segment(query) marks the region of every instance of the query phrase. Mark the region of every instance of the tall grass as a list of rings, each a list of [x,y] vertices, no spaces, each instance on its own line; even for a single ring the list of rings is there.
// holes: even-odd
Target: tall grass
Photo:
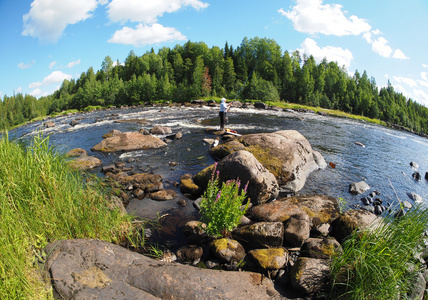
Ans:
[[[39,252],[48,242],[60,239],[93,238],[118,243],[134,236],[134,242],[138,243],[138,236],[133,233],[132,221],[130,217],[120,213],[119,209],[109,209],[107,200],[101,191],[99,184],[87,184],[82,176],[68,167],[63,156],[57,153],[54,147],[49,146],[49,139],[38,136],[34,138],[29,146],[25,147],[9,140],[6,132],[0,142],[0,278],[0,299],[47,299],[52,298],[49,291],[39,277],[34,262]]]
[[[428,209],[420,207],[415,207],[404,216],[399,218],[388,216],[378,225],[371,230],[356,233],[343,243],[343,255],[337,255],[332,262],[332,283],[331,298],[344,299],[403,299],[408,292],[414,273],[419,271],[420,266],[415,254],[421,247],[428,220]]]

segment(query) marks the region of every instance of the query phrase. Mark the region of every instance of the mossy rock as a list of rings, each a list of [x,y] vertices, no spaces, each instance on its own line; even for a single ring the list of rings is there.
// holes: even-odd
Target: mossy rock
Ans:
[[[262,165],[270,171],[277,179],[280,183],[289,181],[294,179],[292,175],[288,172],[283,169],[282,164],[283,163],[279,158],[271,154],[271,149],[262,147],[261,145],[250,145],[245,149],[252,153]]]
[[[288,251],[284,248],[270,248],[268,249],[258,249],[250,251],[249,254],[256,262],[260,267],[266,270],[273,270],[280,269],[284,267],[288,260]]]
[[[243,260],[246,254],[245,250],[241,244],[237,241],[232,239],[226,238],[222,238],[214,240],[210,243],[210,247],[211,251],[214,255],[216,257],[223,262],[228,263],[233,261],[238,262]]]
[[[208,185],[209,180],[212,178],[213,173],[215,166],[215,164],[212,164],[204,169],[198,173],[193,177],[193,181],[196,185],[200,187],[201,190],[205,190]]]
[[[228,155],[239,150],[246,150],[245,146],[239,142],[235,140],[234,140],[227,142],[214,147],[209,150],[209,154],[216,160],[220,160],[227,156]]]

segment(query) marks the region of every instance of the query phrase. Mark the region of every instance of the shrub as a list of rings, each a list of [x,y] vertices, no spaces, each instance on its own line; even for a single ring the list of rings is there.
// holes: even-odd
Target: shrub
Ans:
[[[207,225],[205,229],[208,234],[215,237],[226,236],[238,225],[242,216],[245,215],[249,205],[249,200],[246,204],[242,209],[243,200],[246,198],[246,192],[248,184],[242,189],[240,189],[240,182],[239,178],[235,180],[231,180],[222,183],[221,190],[219,187],[219,171],[216,171],[216,165],[215,167],[200,205],[201,221]]]

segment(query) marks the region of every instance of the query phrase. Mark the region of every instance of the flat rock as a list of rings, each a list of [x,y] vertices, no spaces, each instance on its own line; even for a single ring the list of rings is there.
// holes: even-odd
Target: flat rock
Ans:
[[[109,152],[126,151],[133,151],[147,149],[154,149],[163,147],[168,145],[160,139],[154,136],[150,135],[145,135],[138,132],[124,132],[124,133],[105,138],[105,139],[91,149],[93,151]]]
[[[274,287],[273,282],[261,274],[250,272],[238,272],[202,269],[184,265],[154,260],[116,245],[102,241],[82,239],[78,240],[64,240],[52,242],[46,246],[45,252],[49,254],[44,265],[46,273],[51,279],[57,298],[66,299],[101,299],[105,300],[116,299],[272,299],[284,299]]]

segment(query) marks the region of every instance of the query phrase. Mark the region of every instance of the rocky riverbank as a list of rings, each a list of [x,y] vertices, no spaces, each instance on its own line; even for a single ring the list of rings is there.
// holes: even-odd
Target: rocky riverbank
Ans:
[[[322,296],[322,292],[328,288],[330,271],[329,262],[331,256],[341,251],[340,243],[356,229],[364,229],[381,222],[381,218],[366,210],[353,209],[341,214],[338,200],[324,195],[294,195],[304,186],[307,176],[315,170],[328,166],[319,152],[313,150],[307,140],[298,131],[280,131],[272,133],[251,134],[239,137],[212,130],[207,132],[222,137],[221,143],[208,151],[216,161],[222,182],[239,177],[243,183],[249,181],[248,194],[252,205],[238,227],[229,236],[218,239],[210,238],[203,229],[204,225],[196,219],[186,223],[182,229],[188,244],[174,252],[165,251],[162,262],[126,250],[117,246],[97,241],[78,240],[53,242],[45,250],[49,255],[45,268],[50,275],[56,292],[60,298],[85,299],[89,297],[132,299],[291,299],[302,298],[313,299]],[[181,201],[184,207],[186,202],[172,189],[164,189],[161,175],[136,172],[121,162],[101,168],[120,198],[112,197],[113,201],[125,213],[129,201],[144,201],[150,199],[157,201]],[[102,142],[94,146],[93,151],[123,151],[162,147],[180,137],[179,133],[173,133],[164,128],[161,134],[170,134],[167,140],[162,140],[149,132],[124,133],[115,131],[107,133]],[[183,196],[192,201],[196,208],[213,169],[210,165],[197,174],[185,174],[177,184]],[[67,155],[77,157],[69,163],[76,168],[86,170],[99,167],[103,163],[81,150],[75,149]]]

